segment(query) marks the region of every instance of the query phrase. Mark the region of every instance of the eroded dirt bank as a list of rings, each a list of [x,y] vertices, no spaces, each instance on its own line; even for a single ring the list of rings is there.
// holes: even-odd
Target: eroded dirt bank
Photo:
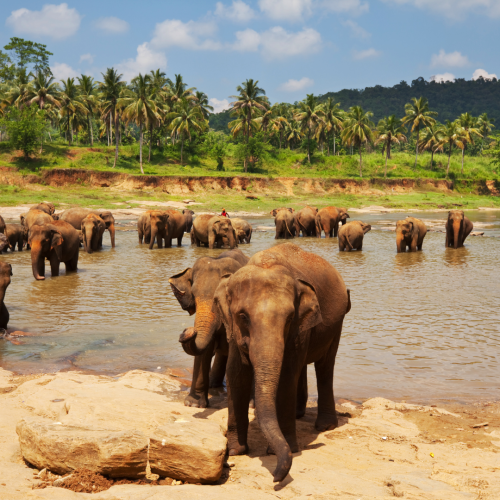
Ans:
[[[371,399],[360,405],[343,400],[338,401],[340,428],[319,434],[313,429],[317,406],[311,401],[305,417],[297,423],[301,451],[295,455],[291,472],[284,482],[273,485],[271,473],[276,463],[276,457],[266,455],[267,445],[250,410],[249,456],[231,457],[234,467],[225,469],[217,485],[149,485],[121,484],[91,496],[56,487],[32,489],[41,482],[34,477],[34,470],[22,460],[15,426],[22,418],[35,417],[56,422],[61,418],[61,410],[77,411],[106,428],[119,426],[146,429],[169,418],[207,419],[224,427],[227,421],[225,397],[211,399],[211,408],[204,410],[184,407],[177,392],[180,386],[170,371],[164,374],[136,371],[112,378],[72,372],[22,377],[0,369],[0,402],[2,409],[0,424],[0,457],[2,464],[0,478],[0,498],[10,500],[27,499],[85,499],[105,500],[218,499],[292,498],[313,500],[338,498],[381,499],[400,497],[411,499],[500,499],[500,402],[450,407],[445,409],[396,403],[380,398]]]

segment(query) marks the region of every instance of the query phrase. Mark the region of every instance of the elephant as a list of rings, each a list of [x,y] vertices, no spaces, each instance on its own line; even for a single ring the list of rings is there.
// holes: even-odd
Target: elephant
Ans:
[[[337,237],[339,225],[343,225],[347,223],[347,219],[351,217],[348,215],[346,208],[339,208],[331,206],[320,209],[316,216],[316,235],[319,239],[323,230],[325,234],[325,238]]]
[[[446,239],[445,243],[446,247],[452,247],[455,249],[464,246],[464,242],[472,230],[473,226],[472,222],[465,216],[463,210],[451,210],[448,214],[448,218],[445,226],[446,234]]]
[[[227,433],[229,456],[247,453],[248,410],[253,380],[255,384],[255,406],[258,423],[279,462],[273,474],[275,482],[283,481],[292,466],[292,454],[299,451],[296,433],[296,420],[305,414],[307,399],[307,364],[315,362],[318,390],[318,414],[315,424],[316,430],[323,431],[338,426],[333,390],[333,371],[344,318],[350,309],[349,293],[341,276],[333,266],[320,257],[288,242],[255,254],[248,263],[233,274],[223,276],[216,290],[212,312],[216,319],[206,336],[199,331],[185,331],[180,339],[186,352],[192,354],[202,353],[211,343],[220,321],[225,325],[229,347],[226,375],[228,390],[228,429]]]
[[[84,250],[89,254],[91,254],[95,251],[99,250],[99,241],[102,240],[102,236],[106,228],[104,221],[97,215],[93,213],[89,213],[82,221],[81,226],[82,241]],[[80,243],[80,234],[78,238]]]
[[[295,217],[296,223],[296,231],[298,237],[302,231],[302,237],[311,236],[317,236],[316,217],[318,209],[314,207],[307,206],[296,213]]]
[[[48,214],[44,211],[36,209],[31,209],[25,214],[20,215],[21,224],[26,227],[29,233],[30,228],[35,224],[43,224],[55,222],[54,221],[53,217]]]
[[[137,224],[139,241],[139,245],[144,243],[149,245],[151,240],[151,223],[150,216],[151,210],[149,210],[139,216]]]
[[[6,224],[5,234],[9,241],[9,247],[14,252],[17,245],[18,251],[22,251],[25,243],[27,239],[28,230],[21,224]]]
[[[208,214],[197,216],[193,222],[193,233],[196,245],[199,246],[203,243],[211,249],[216,248],[222,248],[224,243],[224,238],[226,238],[231,249],[234,249],[237,245],[237,243],[231,221],[229,218],[221,216],[213,216]]]
[[[296,222],[294,213],[294,209],[290,208],[279,208],[271,211],[271,214],[275,219],[276,232],[275,239],[287,239],[294,238],[296,234]]]
[[[185,231],[186,233],[190,233],[192,228],[194,211],[193,211],[189,209],[183,209],[182,213],[183,213],[185,221]]]
[[[167,210],[166,212],[169,216],[167,223],[168,227],[167,228],[166,247],[169,248],[172,246],[172,240],[177,238],[177,246],[182,246],[182,241],[184,234],[186,230],[186,222],[185,215],[175,210]]]
[[[40,225],[36,223],[30,228],[29,241],[31,248],[31,257],[33,274],[36,280],[45,280],[45,258],[50,261],[52,276],[59,276],[59,269],[61,261],[65,263],[67,272],[72,271],[77,271],[77,267],[79,255],[79,236],[77,231],[70,223],[60,220]]]
[[[111,244],[112,248],[115,248],[115,221],[114,217],[110,211],[100,210],[94,210],[79,207],[66,210],[60,214],[60,219],[69,223],[76,229],[80,231],[82,220],[91,213],[98,215],[103,221],[105,223],[106,229],[110,234]],[[98,243],[98,248],[102,248],[102,234]]]
[[[407,217],[406,219],[397,221],[396,226],[396,237],[397,253],[401,253],[406,252],[408,246],[410,252],[414,252],[418,250],[422,250],[422,244],[427,232],[427,227],[421,220],[413,217]]]
[[[158,248],[163,248],[163,240],[167,241],[167,223],[169,216],[165,211],[155,210],[150,210],[140,216],[138,220],[138,229],[139,243],[142,244],[144,242],[149,245],[149,249],[153,249],[155,239],[157,242]]]
[[[234,249],[223,252],[217,257],[202,257],[197,260],[192,268],[188,268],[170,278],[169,282],[173,292],[183,310],[187,311],[190,315],[195,314],[194,334],[206,335],[206,330],[211,328],[214,317],[211,312],[214,294],[222,276],[228,273],[234,273],[248,262],[249,258],[238,249]],[[221,323],[216,332],[211,346],[207,347],[201,355],[195,356],[192,383],[189,395],[185,399],[185,405],[194,407],[205,408],[209,406],[208,395],[209,387],[221,387],[224,379],[228,352],[228,346],[224,327]],[[211,371],[210,366],[215,353],[215,358]]]
[[[6,224],[2,216],[0,214],[0,233],[4,233],[5,232]]]
[[[11,281],[12,272],[12,268],[11,264],[4,262],[0,262],[0,328],[6,329],[9,321],[10,316],[6,306],[5,305],[4,300],[7,287],[10,285]]]
[[[0,233],[0,255],[3,251],[7,251],[10,247],[9,239],[7,237],[4,233]]]
[[[371,230],[371,225],[364,223],[361,221],[351,221],[340,228],[338,235],[339,251],[343,251],[345,250],[350,251],[354,249],[361,251],[362,250],[364,234],[365,234]]]
[[[237,240],[240,243],[245,243],[249,244],[251,240],[252,234],[252,227],[246,220],[239,218],[234,218],[230,220],[235,231]]]
[[[30,210],[39,210],[44,212],[48,214],[49,215],[53,216],[55,212],[55,208],[54,204],[47,202],[43,202],[39,204],[31,207]]]

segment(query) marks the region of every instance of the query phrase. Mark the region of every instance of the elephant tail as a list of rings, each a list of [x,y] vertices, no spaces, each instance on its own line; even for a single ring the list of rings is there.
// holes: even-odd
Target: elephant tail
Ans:
[[[347,246],[349,249],[349,251],[353,250],[353,247],[349,240],[349,237],[348,232],[345,237],[345,239]]]
[[[321,217],[318,213],[315,218],[316,228],[317,236],[321,238],[321,234],[324,229],[322,225]],[[325,233],[326,235],[326,232]]]
[[[285,218],[285,223],[288,233],[293,237],[294,237],[293,233],[290,230],[287,223],[286,219]]]

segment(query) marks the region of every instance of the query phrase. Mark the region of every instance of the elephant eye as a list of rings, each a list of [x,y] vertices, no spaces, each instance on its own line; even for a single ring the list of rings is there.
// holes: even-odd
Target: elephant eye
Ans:
[[[249,321],[249,319],[245,313],[240,313],[239,315],[242,320],[246,323],[250,322]]]

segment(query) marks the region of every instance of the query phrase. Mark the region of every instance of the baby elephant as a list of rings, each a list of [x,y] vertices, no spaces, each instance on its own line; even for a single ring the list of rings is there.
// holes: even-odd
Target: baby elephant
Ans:
[[[343,251],[345,250],[350,251],[354,249],[361,251],[362,250],[364,234],[365,234],[371,230],[371,225],[365,223],[361,221],[352,221],[340,227],[338,234],[339,251]]]
[[[396,230],[396,235],[397,253],[406,252],[408,247],[410,252],[414,252],[418,250],[422,250],[423,241],[426,235],[427,229],[426,225],[419,219],[412,217],[407,217],[406,219],[397,221]]]

